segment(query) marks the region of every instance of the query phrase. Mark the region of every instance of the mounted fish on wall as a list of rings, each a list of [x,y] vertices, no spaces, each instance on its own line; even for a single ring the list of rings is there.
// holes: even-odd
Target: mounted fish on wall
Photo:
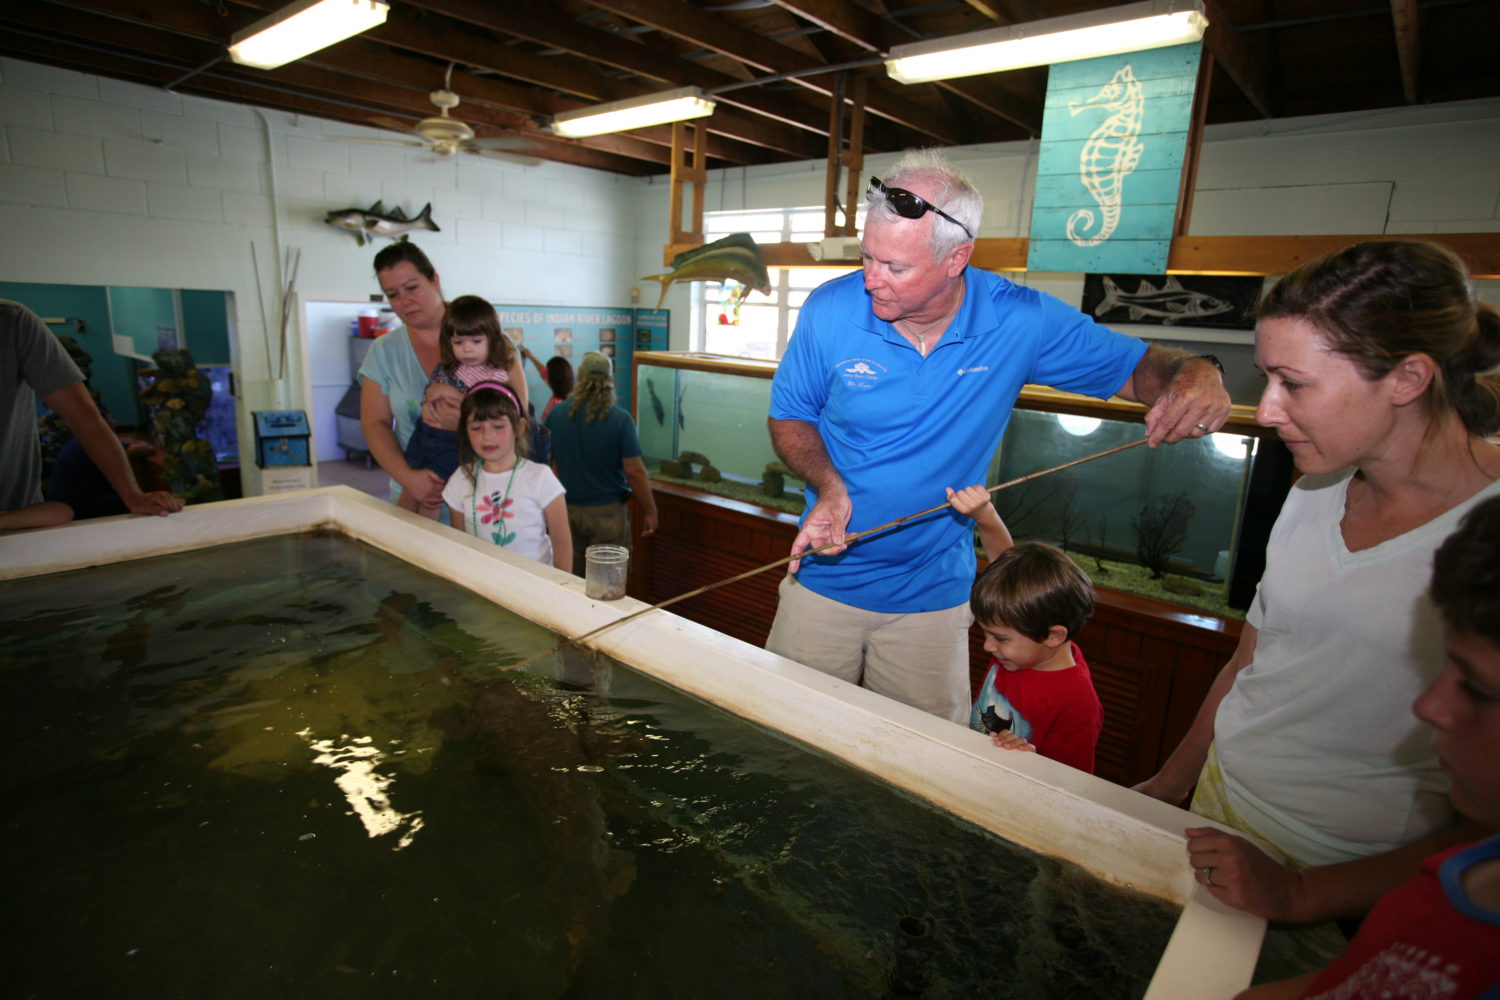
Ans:
[[[732,280],[740,284],[735,309],[753,290],[769,295],[772,290],[765,262],[753,238],[747,233],[736,233],[693,249],[681,252],[672,258],[670,272],[642,277],[638,280],[655,280],[662,284],[661,294],[656,308],[660,309],[671,282],[714,281],[721,282]]]
[[[1254,329],[1252,312],[1264,285],[1262,277],[1195,276],[1120,274],[1086,274],[1080,309],[1101,322],[1124,322],[1229,329]]]
[[[325,224],[352,232],[360,246],[378,236],[400,241],[406,240],[409,232],[416,230],[441,231],[431,218],[431,203],[427,204],[415,218],[407,218],[403,210],[398,207],[386,213],[380,200],[367,209],[352,207],[329,211],[325,216]]]

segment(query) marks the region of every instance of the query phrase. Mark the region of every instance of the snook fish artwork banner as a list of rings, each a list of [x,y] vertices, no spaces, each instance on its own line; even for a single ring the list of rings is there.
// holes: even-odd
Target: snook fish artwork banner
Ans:
[[[1202,45],[1195,43],[1059,64],[1051,66],[1029,241],[1028,269],[1040,271],[1162,274],[1166,270]]]

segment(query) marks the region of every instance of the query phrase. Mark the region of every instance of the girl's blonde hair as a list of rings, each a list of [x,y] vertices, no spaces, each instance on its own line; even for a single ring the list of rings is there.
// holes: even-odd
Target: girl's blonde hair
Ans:
[[[455,336],[484,335],[489,348],[485,362],[487,366],[503,370],[510,368],[514,360],[514,352],[508,338],[503,334],[498,316],[490,302],[478,296],[464,294],[448,303],[442,324],[439,341],[441,361],[450,370],[458,364],[451,342]]]
[[[469,439],[470,422],[503,419],[509,421],[512,427],[515,452],[518,460],[530,456],[530,437],[525,432],[527,420],[520,412],[517,398],[512,390],[498,382],[486,381],[478,383],[468,391],[461,405],[457,440],[459,461],[472,485],[477,482],[477,470],[481,463]]]

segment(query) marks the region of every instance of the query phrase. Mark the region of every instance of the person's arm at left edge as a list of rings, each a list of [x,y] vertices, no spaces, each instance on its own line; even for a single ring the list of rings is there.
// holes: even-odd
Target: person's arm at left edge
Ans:
[[[77,438],[91,460],[133,514],[162,516],[182,509],[183,502],[167,491],[142,492],[120,440],[99,412],[83,383],[73,383],[43,398],[44,403],[62,418]]]
[[[1212,361],[1185,351],[1151,345],[1116,394],[1125,399],[1143,403],[1151,408],[1145,417],[1149,447],[1212,433],[1222,426],[1230,412],[1230,400],[1218,368]]]

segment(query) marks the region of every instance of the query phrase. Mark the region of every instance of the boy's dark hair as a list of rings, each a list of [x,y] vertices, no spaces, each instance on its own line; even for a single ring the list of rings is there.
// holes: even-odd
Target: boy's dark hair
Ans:
[[[478,458],[469,439],[468,427],[471,420],[508,420],[512,426],[516,453],[519,458],[530,458],[530,436],[527,432],[527,418],[518,411],[515,396],[510,389],[490,388],[481,382],[481,386],[468,392],[461,405],[457,442],[460,465],[465,471],[471,483],[477,480]]]
[[[1443,542],[1434,554],[1431,597],[1446,625],[1457,631],[1479,636],[1500,646],[1500,496],[1475,506],[1464,517],[1458,530]]]
[[[1095,593],[1090,579],[1064,552],[1052,546],[1036,542],[1020,542],[1000,555],[977,578],[971,590],[971,609],[980,626],[997,624],[1012,629],[1035,642],[1045,641],[1052,626],[1063,626],[1070,639],[1074,639],[1095,609]]]
[[[456,335],[484,335],[489,345],[485,365],[504,370],[512,365],[514,354],[508,338],[503,335],[497,313],[488,301],[479,296],[463,295],[448,303],[442,323],[439,340],[440,356],[444,366],[451,370],[458,364],[451,342]]]
[[[390,244],[383,248],[375,255],[373,268],[377,275],[382,271],[389,269],[403,262],[411,263],[417,271],[431,281],[435,279],[435,269],[426,255],[417,245],[406,241],[399,241]]]
[[[553,395],[559,399],[565,399],[572,391],[575,380],[573,368],[568,359],[560,356],[553,356],[546,364],[546,380]]]

